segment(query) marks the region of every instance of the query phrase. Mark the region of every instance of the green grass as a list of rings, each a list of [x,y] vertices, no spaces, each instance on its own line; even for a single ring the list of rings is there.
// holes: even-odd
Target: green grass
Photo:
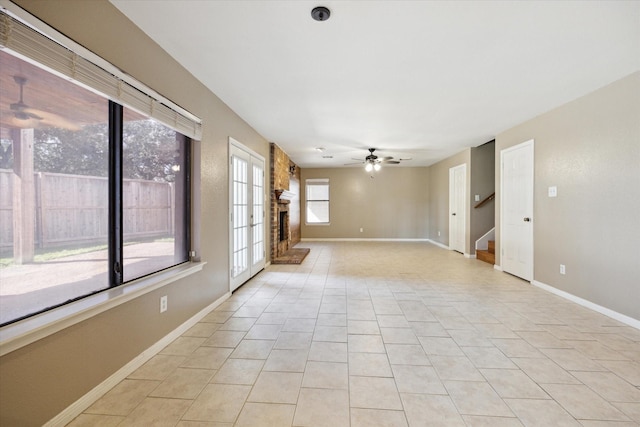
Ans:
[[[47,249],[37,249],[34,258],[34,263],[42,263],[70,256],[83,254],[86,253],[103,250],[107,249],[107,244],[97,245],[74,248],[59,249],[55,250]],[[0,267],[8,267],[14,264],[13,257],[2,257],[0,260]]]
[[[46,263],[46,262],[63,258],[70,256],[79,255],[92,252],[105,250],[109,247],[107,244],[95,245],[73,248],[51,249],[36,249],[33,263]],[[0,256],[0,268],[5,268],[14,265],[13,257],[4,256]],[[160,238],[150,241],[153,242],[169,242],[173,241],[173,238]],[[142,243],[149,243],[149,241],[131,241],[124,244],[127,246]]]
[[[105,244],[99,245],[77,248],[69,249],[64,249],[53,251],[49,251],[34,255],[34,262],[44,262],[66,257],[76,255],[97,251],[106,250],[108,246]]]

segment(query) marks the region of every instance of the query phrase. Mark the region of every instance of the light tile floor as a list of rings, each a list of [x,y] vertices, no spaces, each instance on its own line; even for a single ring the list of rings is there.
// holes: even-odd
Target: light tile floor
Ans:
[[[312,252],[301,265],[272,265],[235,292],[228,300],[88,408],[70,426],[403,426],[640,426],[640,331],[539,289],[479,261],[424,243],[348,243],[307,243]]]

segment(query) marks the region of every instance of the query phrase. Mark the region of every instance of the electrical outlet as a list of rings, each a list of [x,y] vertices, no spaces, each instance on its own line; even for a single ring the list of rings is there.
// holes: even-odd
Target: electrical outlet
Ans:
[[[476,202],[480,201],[480,195],[475,195],[475,199],[474,199]]]
[[[548,197],[552,198],[553,197],[557,197],[557,187],[555,186],[552,186],[548,187]]]
[[[360,233],[363,233],[363,229],[362,226],[360,229]]]
[[[168,307],[168,296],[165,295],[160,298],[160,313],[167,311]]]
[[[566,273],[566,268],[564,264],[560,264],[560,273],[561,275],[565,275]]]
[[[437,233],[439,237],[441,236],[441,232],[439,230]]]

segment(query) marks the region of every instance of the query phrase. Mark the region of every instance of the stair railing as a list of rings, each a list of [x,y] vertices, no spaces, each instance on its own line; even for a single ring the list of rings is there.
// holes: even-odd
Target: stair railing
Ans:
[[[479,208],[488,203],[489,201],[494,200],[495,196],[495,192],[494,192],[491,194],[474,206],[474,208]]]

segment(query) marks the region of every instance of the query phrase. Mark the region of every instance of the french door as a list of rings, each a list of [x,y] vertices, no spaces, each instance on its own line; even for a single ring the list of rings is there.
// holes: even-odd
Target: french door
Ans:
[[[534,172],[533,168],[534,140],[528,141],[501,151],[501,245],[501,266],[504,271],[529,281],[533,280],[533,202]]]
[[[230,188],[230,291],[233,291],[265,267],[265,176],[264,172],[265,162],[264,158],[231,138],[229,144],[230,161],[229,182]]]
[[[450,215],[449,220],[449,249],[465,254],[466,226],[466,168],[466,163],[449,169],[449,211]]]

